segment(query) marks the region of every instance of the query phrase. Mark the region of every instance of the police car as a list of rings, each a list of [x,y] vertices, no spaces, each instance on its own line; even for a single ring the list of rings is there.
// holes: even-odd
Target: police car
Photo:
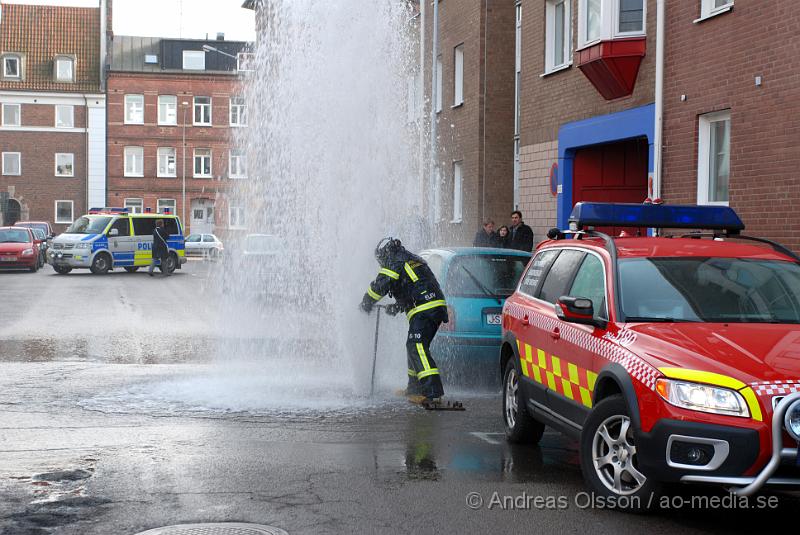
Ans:
[[[157,220],[163,220],[165,229],[169,234],[168,244],[169,252],[165,265],[159,265],[162,271],[172,272],[186,262],[183,229],[178,217],[169,213],[149,214],[131,214],[128,208],[92,208],[89,213],[75,220],[66,232],[54,238],[48,253],[47,261],[58,274],[66,274],[76,268],[87,268],[96,274],[103,274],[116,267],[122,267],[129,272],[134,272],[144,266],[149,266],[152,258],[153,229]]]
[[[748,496],[767,486],[800,487],[800,358],[800,258],[776,242],[740,235],[745,226],[730,207],[578,203],[571,214],[569,231],[553,230],[538,247],[514,294],[505,302],[499,367],[503,381],[503,422],[510,442],[538,442],[547,425],[579,440],[580,460],[585,482],[596,494],[633,508],[647,508],[664,482],[704,483],[725,486],[738,495]],[[672,229],[672,235],[612,237],[598,230],[609,227]],[[703,229],[683,233],[676,229]]]

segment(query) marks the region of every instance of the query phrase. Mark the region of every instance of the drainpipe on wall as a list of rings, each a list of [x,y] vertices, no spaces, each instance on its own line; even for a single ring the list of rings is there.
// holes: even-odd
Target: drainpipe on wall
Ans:
[[[419,47],[419,83],[416,89],[418,92],[420,117],[419,122],[419,192],[422,193],[425,189],[425,122],[424,87],[425,35],[426,13],[426,0],[420,0],[420,19],[419,23],[420,33],[419,38],[420,42]],[[424,210],[424,204],[421,210]],[[431,245],[427,242],[426,245]]]
[[[661,198],[662,184],[662,175],[663,117],[663,91],[664,69],[664,45],[665,9],[664,0],[657,0],[656,72],[655,75],[655,108],[653,182],[651,195],[653,199]]]
[[[440,186],[438,182],[438,157],[437,124],[437,112],[436,108],[437,96],[437,80],[438,68],[437,64],[438,50],[438,0],[433,0],[432,40],[431,55],[432,59],[431,72],[431,111],[430,140],[430,167],[431,165],[430,176],[432,197],[431,210],[431,220],[434,224],[438,223],[437,218],[439,214],[439,209],[436,205],[440,200],[438,190]]]

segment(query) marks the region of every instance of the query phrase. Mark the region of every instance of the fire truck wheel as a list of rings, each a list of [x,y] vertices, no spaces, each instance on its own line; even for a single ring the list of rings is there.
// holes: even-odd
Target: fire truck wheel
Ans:
[[[520,388],[519,374],[513,357],[507,362],[504,373],[503,386],[503,419],[507,440],[513,443],[521,443],[536,444],[541,440],[545,426],[531,417],[528,413],[521,395]]]
[[[580,442],[580,456],[582,472],[585,480],[595,495],[604,497],[608,506],[632,512],[645,512],[657,504],[661,484],[648,478],[638,470],[637,453],[634,428],[628,412],[627,405],[621,395],[615,395],[602,400],[594,406],[584,425]]]

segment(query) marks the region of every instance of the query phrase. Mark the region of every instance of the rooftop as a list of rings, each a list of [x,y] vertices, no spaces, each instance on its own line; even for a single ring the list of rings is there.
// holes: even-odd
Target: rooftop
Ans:
[[[236,56],[239,52],[251,50],[251,43],[240,41],[181,39],[115,35],[111,47],[111,58],[110,71],[115,72],[170,73],[193,74],[234,74],[238,73]],[[204,69],[183,69],[183,51],[202,52],[205,45],[218,49],[206,52],[203,57]]]

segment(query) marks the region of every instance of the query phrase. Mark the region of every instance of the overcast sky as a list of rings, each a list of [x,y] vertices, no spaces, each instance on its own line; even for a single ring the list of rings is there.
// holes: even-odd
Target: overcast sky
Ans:
[[[149,36],[197,38],[215,38],[217,32],[224,32],[227,40],[254,40],[255,36],[253,11],[240,8],[244,0],[113,0],[113,30],[115,34]],[[38,4],[95,7],[99,5],[99,0],[0,0],[0,3]]]

